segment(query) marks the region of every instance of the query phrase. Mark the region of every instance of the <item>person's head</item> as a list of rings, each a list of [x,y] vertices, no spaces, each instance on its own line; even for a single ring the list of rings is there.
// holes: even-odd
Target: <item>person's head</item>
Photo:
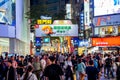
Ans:
[[[53,63],[54,63],[56,58],[54,56],[50,56],[49,59],[50,62]]]
[[[94,64],[93,60],[90,60],[89,63],[89,65],[94,65]]]
[[[39,56],[36,56],[35,59],[36,62],[39,62],[40,60]]]
[[[79,57],[78,62],[81,63],[82,61],[81,57],[80,59]]]
[[[12,61],[10,60],[8,60],[7,65],[8,63],[8,67],[12,66]]]
[[[14,56],[11,56],[11,60],[13,61],[15,59]]]
[[[29,72],[32,72],[33,70],[33,66],[32,65],[28,65],[26,71],[26,72],[24,76],[23,80],[27,80],[28,76],[29,76]]]
[[[108,58],[111,58],[111,55],[109,53]]]
[[[24,62],[24,56],[20,56],[22,62],[23,60]]]
[[[41,58],[46,59],[46,55],[45,54],[41,56],[43,57]]]
[[[71,56],[68,56],[67,59],[69,61],[71,61]]]
[[[33,71],[33,67],[34,66],[30,65],[28,66],[27,67],[27,72],[32,72]]]

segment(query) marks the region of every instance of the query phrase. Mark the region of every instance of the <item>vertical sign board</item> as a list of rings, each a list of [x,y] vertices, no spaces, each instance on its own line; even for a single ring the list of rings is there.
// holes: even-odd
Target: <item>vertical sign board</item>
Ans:
[[[89,11],[90,13],[89,4],[89,0],[84,0],[84,22],[85,30],[90,28],[89,23],[90,25],[90,16]]]

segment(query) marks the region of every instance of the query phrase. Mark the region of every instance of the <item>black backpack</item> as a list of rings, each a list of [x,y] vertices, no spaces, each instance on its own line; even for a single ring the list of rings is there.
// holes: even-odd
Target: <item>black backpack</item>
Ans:
[[[105,60],[105,62],[107,67],[111,67],[112,65],[112,59],[108,58]]]
[[[72,73],[71,66],[67,65],[67,67],[65,71],[65,75],[67,76],[71,76]]]

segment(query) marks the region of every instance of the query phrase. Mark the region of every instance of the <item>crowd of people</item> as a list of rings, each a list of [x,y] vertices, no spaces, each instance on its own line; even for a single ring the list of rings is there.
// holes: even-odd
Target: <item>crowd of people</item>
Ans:
[[[113,78],[117,80],[120,80],[120,55],[116,53],[112,53],[104,54],[98,53],[83,55],[85,54],[81,55],[81,56],[70,53],[64,54],[60,52],[45,52],[44,54],[36,55],[38,56],[33,55],[21,56],[18,55],[8,56],[8,54],[5,55],[5,58],[2,57],[4,56],[0,56],[0,80],[76,80],[85,80],[86,76],[87,78],[87,80],[100,80],[102,75],[107,79]]]

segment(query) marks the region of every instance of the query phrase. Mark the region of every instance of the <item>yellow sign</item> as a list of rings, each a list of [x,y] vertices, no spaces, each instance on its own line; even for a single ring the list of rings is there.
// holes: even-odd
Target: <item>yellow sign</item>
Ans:
[[[37,24],[52,24],[52,20],[48,20],[42,19],[41,20],[37,20]]]
[[[85,49],[85,47],[81,47],[79,48],[78,49],[78,54],[79,56],[83,54]]]

